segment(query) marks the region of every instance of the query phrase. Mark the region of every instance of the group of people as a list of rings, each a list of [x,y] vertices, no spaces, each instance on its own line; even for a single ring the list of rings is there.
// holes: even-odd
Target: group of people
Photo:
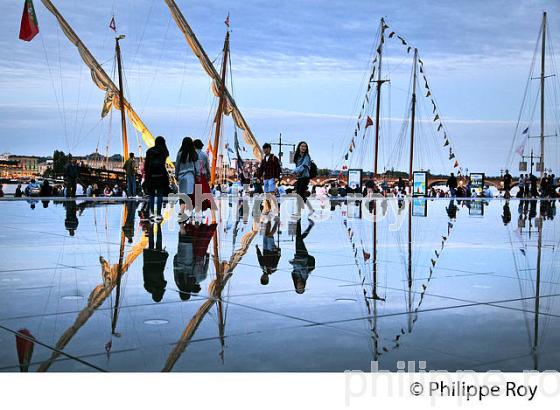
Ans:
[[[519,189],[517,195],[518,198],[529,198],[544,197],[555,198],[559,195],[556,191],[558,184],[558,180],[554,174],[550,174],[544,173],[540,179],[531,173],[527,174],[521,174],[518,180],[518,185]],[[504,190],[508,195],[512,187],[513,179],[507,170],[503,178]]]

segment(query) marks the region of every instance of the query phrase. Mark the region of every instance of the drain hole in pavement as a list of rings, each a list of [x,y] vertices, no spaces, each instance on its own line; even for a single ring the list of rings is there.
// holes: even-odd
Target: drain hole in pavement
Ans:
[[[169,323],[169,321],[164,319],[150,319],[144,321],[144,324],[151,325],[161,325]]]
[[[79,300],[84,298],[83,296],[79,295],[65,295],[67,296],[62,296],[61,299],[66,300]]]

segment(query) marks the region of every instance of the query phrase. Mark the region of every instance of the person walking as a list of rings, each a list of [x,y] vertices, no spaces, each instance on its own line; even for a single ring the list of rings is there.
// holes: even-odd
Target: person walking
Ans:
[[[532,174],[531,173],[529,177],[530,181],[530,195],[532,198],[536,198],[538,195],[538,180],[536,176]]]
[[[134,153],[129,153],[129,158],[124,162],[123,168],[126,174],[126,192],[128,197],[136,197],[137,186],[136,182],[137,175],[137,171],[138,167],[135,158]]]
[[[451,173],[446,183],[446,186],[449,187],[449,193],[450,197],[455,197],[456,195],[456,190],[458,185],[457,180],[457,179],[454,175],[454,173]]]
[[[149,197],[149,203],[150,219],[162,220],[161,214],[163,202],[163,195],[169,188],[169,176],[166,167],[166,161],[169,155],[164,137],[158,136],[155,140],[155,145],[147,150],[145,162],[145,183]],[[154,216],[154,206],[157,198],[157,214]]]
[[[177,155],[175,167],[175,175],[179,188],[179,193],[181,194],[188,195],[191,199],[191,206],[192,204],[195,185],[195,167],[198,160],[198,155],[195,148],[193,140],[189,137],[185,137],[179,150]],[[179,223],[184,222],[187,218],[185,214],[186,202],[181,199],[180,204]]]
[[[262,179],[264,184],[264,193],[275,193],[276,189],[276,180],[280,178],[280,173],[281,169],[279,160],[271,151],[271,146],[268,142],[263,145],[264,157],[259,166],[257,173],[258,178]]]
[[[197,161],[195,165],[195,192],[196,190],[196,186],[200,186],[200,190],[202,194],[206,194],[211,193],[210,186],[209,187],[210,173],[211,173],[209,159],[207,155],[203,150],[204,144],[199,138],[194,141],[194,146],[196,150],[198,157]],[[204,211],[211,208],[211,201],[207,199],[202,202],[201,207],[202,211]],[[193,193],[193,205],[197,206],[196,202],[197,202],[195,195]]]
[[[310,180],[311,159],[307,143],[304,140],[298,143],[294,157],[294,161],[296,165],[294,172],[297,177],[296,185],[295,186],[296,194],[300,197],[304,204],[310,208],[310,213],[314,212],[313,208],[307,202],[308,192],[308,188]],[[298,215],[301,210],[299,198],[298,199]]]
[[[64,176],[66,188],[66,196],[67,198],[76,196],[77,179],[79,172],[77,163],[70,153],[68,156],[68,162],[65,167],[64,172]]]
[[[512,177],[510,173],[509,175],[509,170],[506,169],[504,175],[502,179],[503,180],[504,192],[504,196],[507,200],[508,199],[510,198],[510,194],[511,186],[513,178]]]
[[[518,179],[518,184],[519,190],[517,196],[518,198],[522,198],[525,197],[525,179],[524,174],[520,174],[519,181]]]

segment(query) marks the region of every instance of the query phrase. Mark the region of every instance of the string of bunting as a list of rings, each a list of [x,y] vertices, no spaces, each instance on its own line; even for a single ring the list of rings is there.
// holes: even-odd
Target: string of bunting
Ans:
[[[342,168],[344,170],[348,168],[347,164],[350,154],[354,151],[359,133],[362,132],[362,140],[365,139],[367,127],[374,125],[373,120],[370,115],[365,115],[371,96],[372,85],[375,81],[375,76],[377,68],[377,63],[382,44],[384,44],[384,31],[390,27],[384,23],[379,45],[372,63],[373,67],[369,80],[367,90],[358,117],[353,136],[344,157],[344,164]],[[442,146],[449,149],[449,160],[453,162],[453,168],[457,168],[459,176],[463,173],[463,169],[457,157],[443,121],[442,116],[432,94],[426,75],[423,61],[419,57],[418,61],[419,65],[419,71],[424,81],[425,97],[429,99],[432,105],[432,113],[434,116],[433,121],[437,131],[442,137]],[[394,39],[399,41],[401,46],[405,48],[408,55],[414,48],[405,38],[399,35],[395,31],[391,31],[388,36],[389,39]],[[361,126],[365,119],[365,125]]]

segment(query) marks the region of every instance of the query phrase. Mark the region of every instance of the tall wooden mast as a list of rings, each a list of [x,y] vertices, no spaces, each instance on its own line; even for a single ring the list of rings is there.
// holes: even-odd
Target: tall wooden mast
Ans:
[[[213,185],[216,179],[216,168],[221,128],[223,114],[225,101],[225,89],[227,68],[229,49],[229,39],[230,33],[228,28],[225,39],[223,51],[223,58],[221,72],[221,82],[219,92],[219,101],[215,119],[215,133],[212,154],[212,163],[211,170],[210,185]]]
[[[374,167],[373,172],[376,177],[378,173],[378,152],[379,142],[380,120],[381,87],[381,86],[386,80],[381,80],[382,59],[382,55],[384,40],[385,22],[383,18],[381,18],[381,27],[380,44],[378,48],[378,55],[379,59],[378,72],[376,83],[377,92],[376,97],[376,113],[375,146],[374,163]]]
[[[545,92],[545,63],[546,43],[546,39],[547,13],[543,11],[542,36],[541,65],[540,88],[541,99],[540,100],[541,104],[540,123],[541,127],[540,140],[540,176],[542,177],[544,173],[544,137],[545,139],[544,130],[544,114]]]
[[[126,112],[123,101],[125,101],[124,97],[123,76],[122,68],[121,53],[119,41],[126,37],[123,35],[119,35],[116,39],[116,54],[118,70],[119,88],[119,95],[121,118],[121,126],[123,146],[123,155],[124,161],[128,160],[129,156],[129,151],[127,135],[126,120]]]

